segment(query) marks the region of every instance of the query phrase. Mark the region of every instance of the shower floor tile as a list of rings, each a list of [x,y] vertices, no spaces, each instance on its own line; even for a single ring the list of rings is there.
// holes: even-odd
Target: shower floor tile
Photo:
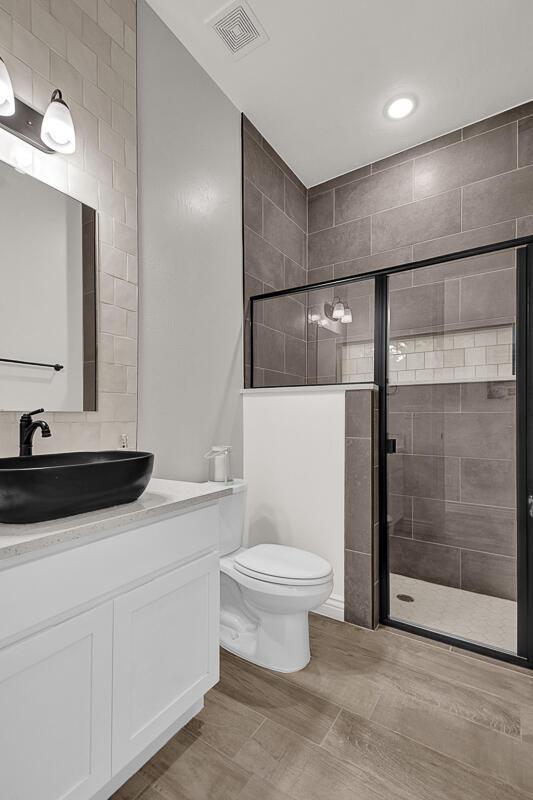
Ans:
[[[475,593],[395,574],[390,574],[390,615],[392,619],[415,624],[421,627],[501,650],[516,653],[517,606],[516,602]],[[408,602],[398,599],[399,593],[413,597],[413,602]]]

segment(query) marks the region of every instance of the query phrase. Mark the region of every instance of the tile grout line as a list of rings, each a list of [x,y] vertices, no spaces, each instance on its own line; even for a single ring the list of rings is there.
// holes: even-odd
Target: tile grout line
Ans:
[[[393,728],[389,728],[386,724],[377,721],[371,718],[370,722],[379,727],[402,738],[409,740],[419,747],[428,749],[451,761],[462,765],[468,769],[474,771],[485,779],[490,778],[501,784],[517,789],[522,792],[533,796],[531,792],[518,785],[505,780],[500,776],[492,772],[488,772],[481,767],[476,766],[468,762],[452,756],[445,752],[418,740]],[[513,737],[509,734],[502,732],[481,724],[472,720],[467,720],[468,722],[491,732],[497,735],[505,736],[518,744],[524,745],[520,737]],[[440,711],[454,716],[451,712],[441,709]]]
[[[428,649],[429,653],[439,652],[451,654],[470,664],[478,660],[467,653],[454,651],[452,645],[444,647],[435,644],[431,644],[422,636],[407,636],[385,626],[380,626],[378,629],[388,636],[393,636],[399,640],[414,641],[417,645]],[[524,674],[507,666],[502,662],[495,663],[488,661],[486,663],[489,668],[497,671],[504,670],[508,673],[520,675],[522,679],[531,679],[530,674]],[[480,689],[470,684],[455,680],[462,687],[496,698],[504,703],[506,698],[495,692],[487,689]],[[378,654],[384,660],[394,666],[406,667],[416,674],[424,674],[423,670],[406,665],[396,658],[386,655]],[[376,652],[360,643],[354,646],[376,657]],[[319,626],[316,630],[326,637],[336,639],[335,634],[327,634]],[[372,634],[376,632],[354,624],[353,627]],[[450,684],[450,678],[436,676],[443,681]],[[345,640],[341,639],[342,644],[346,644]],[[533,699],[530,705],[533,709]],[[348,709],[349,713],[355,713]]]
[[[340,716],[343,710],[343,708],[341,705],[338,712],[327,731],[321,740],[318,744],[319,747],[323,747],[322,746],[330,732],[333,728]]]

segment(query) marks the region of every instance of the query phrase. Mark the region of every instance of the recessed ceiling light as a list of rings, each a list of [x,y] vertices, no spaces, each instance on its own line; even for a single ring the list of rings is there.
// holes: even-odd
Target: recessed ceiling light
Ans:
[[[416,106],[416,100],[414,96],[410,95],[396,97],[389,101],[385,107],[385,115],[391,119],[395,120],[404,118],[413,112]]]

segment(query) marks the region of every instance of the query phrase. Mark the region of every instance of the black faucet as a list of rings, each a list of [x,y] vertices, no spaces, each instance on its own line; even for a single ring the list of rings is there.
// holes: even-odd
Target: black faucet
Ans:
[[[44,420],[32,421],[32,415],[43,413],[44,409],[41,408],[31,412],[23,414],[20,419],[19,450],[19,456],[32,456],[32,444],[35,431],[40,427],[42,438],[48,438],[52,436],[51,431],[47,423]]]

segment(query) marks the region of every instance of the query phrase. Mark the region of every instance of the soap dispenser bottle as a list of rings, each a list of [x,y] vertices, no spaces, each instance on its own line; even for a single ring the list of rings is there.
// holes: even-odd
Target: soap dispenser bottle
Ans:
[[[213,446],[203,457],[209,461],[209,480],[211,481],[228,483],[233,480],[231,472],[231,446]]]

